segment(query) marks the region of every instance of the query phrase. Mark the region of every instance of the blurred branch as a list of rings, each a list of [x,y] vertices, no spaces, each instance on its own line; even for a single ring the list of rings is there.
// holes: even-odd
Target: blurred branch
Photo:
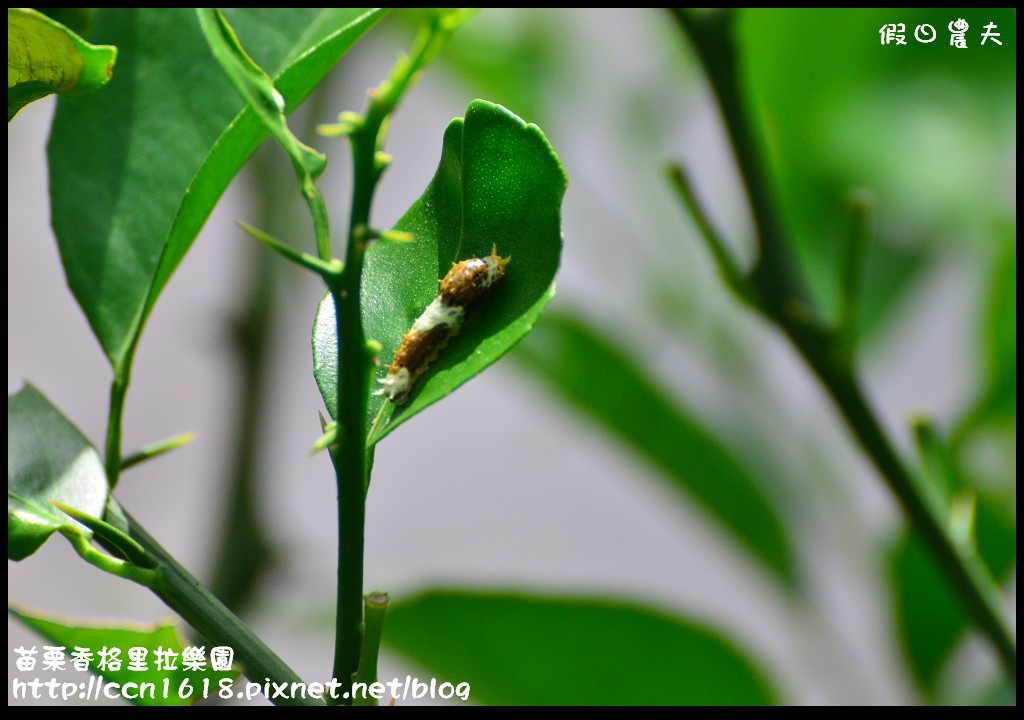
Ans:
[[[858,190],[851,196],[852,219],[850,232],[844,248],[845,252],[841,262],[842,273],[840,290],[841,296],[840,316],[836,328],[841,355],[846,362],[853,363],[857,340],[861,277],[863,269],[865,253],[869,238],[868,221],[868,214],[871,204],[871,197],[866,191]]]
[[[234,376],[238,411],[233,426],[229,456],[231,465],[227,472],[225,512],[220,537],[215,540],[210,584],[211,592],[234,612],[241,613],[251,600],[260,577],[272,560],[271,544],[259,520],[258,487],[261,477],[260,439],[265,429],[265,421],[272,416],[267,405],[270,398],[267,367],[270,344],[273,337],[273,309],[280,294],[281,273],[278,263],[247,242],[242,250],[247,256],[248,271],[241,273],[247,286],[243,291],[246,299],[238,317],[233,319],[229,337],[236,365]],[[251,161],[254,203],[261,227],[281,226],[292,213],[293,198],[291,194],[281,193],[278,178],[287,177],[268,154],[258,153]]]
[[[801,279],[794,272],[795,262],[790,253],[758,149],[757,127],[744,112],[744,91],[733,31],[734,11],[724,10],[690,11],[675,8],[671,12],[697,51],[719,105],[751,205],[758,237],[759,258],[752,272],[742,280],[758,309],[789,337],[826,389],[857,440],[903,508],[912,525],[919,532],[970,616],[991,640],[1012,678],[1016,676],[1016,638],[1003,616],[1001,593],[977,555],[961,553],[962,546],[950,529],[949,513],[903,464],[865,397],[855,369],[852,340],[856,281],[863,252],[862,218],[858,216],[843,267],[844,307],[839,326],[826,327],[816,320],[806,302]],[[714,255],[718,258],[722,242],[705,234]]]
[[[269,355],[275,333],[274,311],[281,299],[280,285],[286,281],[281,265],[249,243],[243,250],[250,268],[240,275],[246,279],[245,302],[238,317],[234,320],[230,337],[238,364],[236,389],[240,409],[235,426],[227,488],[225,520],[216,548],[211,574],[211,589],[233,612],[243,612],[250,601],[261,575],[273,561],[272,544],[259,520],[258,487],[261,477],[260,440],[273,413],[268,410],[273,380],[268,370]],[[283,159],[275,153],[257,153],[250,162],[252,204],[258,225],[275,231],[293,229],[300,220],[294,194],[282,191],[282,181],[289,176]],[[324,116],[331,93],[315,92],[309,100],[302,132],[304,136],[312,136],[318,119]]]
[[[354,681],[370,686],[378,681],[377,666],[384,621],[389,601],[388,593],[381,592],[371,592],[364,597],[365,630],[359,668]],[[353,704],[374,706],[379,704],[375,697],[353,697]]]
[[[681,165],[674,165],[669,167],[669,178],[709,248],[724,281],[730,289],[734,291],[739,298],[756,309],[759,305],[758,301],[750,295],[751,286],[728,250],[726,245],[698,200],[689,175]]]
[[[763,296],[761,302],[773,310],[781,311],[775,304],[792,305],[792,300],[803,300],[805,295],[794,272],[768,179],[758,148],[758,139],[744,115],[743,91],[738,68],[738,57],[732,41],[733,22],[736,16],[734,9],[717,9],[689,12],[672,8],[673,15],[683,27],[698,50],[728,129],[729,136],[753,213],[760,253],[748,283],[760,289]]]

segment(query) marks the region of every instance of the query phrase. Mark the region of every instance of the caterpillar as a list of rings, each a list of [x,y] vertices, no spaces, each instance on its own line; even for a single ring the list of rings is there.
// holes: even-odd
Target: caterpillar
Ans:
[[[418,378],[422,376],[451,338],[460,332],[467,313],[487,292],[505,276],[505,269],[512,257],[499,257],[495,244],[490,255],[483,258],[472,258],[455,263],[445,276],[439,282],[439,292],[406,333],[388,368],[387,376],[379,381],[382,386],[375,394],[385,396],[396,405],[404,404]]]

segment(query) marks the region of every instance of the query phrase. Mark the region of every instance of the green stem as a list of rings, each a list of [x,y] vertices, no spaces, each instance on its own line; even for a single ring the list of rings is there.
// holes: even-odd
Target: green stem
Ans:
[[[374,192],[388,161],[382,151],[387,120],[407,90],[427,63],[434,58],[467,14],[450,12],[435,14],[421,32],[409,56],[400,58],[386,81],[371,91],[363,118],[350,118],[346,126],[351,144],[353,171],[353,194],[344,268],[339,278],[328,282],[336,310],[338,349],[337,421],[340,427],[339,442],[331,450],[338,486],[339,524],[338,585],[336,615],[334,677],[341,683],[351,682],[358,672],[363,641],[363,560],[365,509],[365,491],[369,484],[370,454],[367,447],[368,411],[375,356],[365,337],[360,303],[363,262],[368,241],[376,235],[369,224]]]
[[[382,637],[383,625],[389,601],[388,593],[378,592],[372,592],[365,597],[365,633],[359,667],[355,681],[368,687],[378,680],[377,668],[379,652]],[[355,705],[375,706],[379,704],[377,699],[367,693],[366,697],[360,697],[354,696],[353,701]]]
[[[804,295],[800,287],[786,247],[767,172],[762,163],[757,138],[746,118],[743,99],[744,89],[733,39],[735,11],[730,9],[717,9],[692,13],[679,9],[672,9],[673,14],[696,48],[703,61],[713,91],[718,101],[750,203],[759,242],[760,254],[750,281],[762,292],[764,300],[771,302],[778,297],[788,307],[791,299],[803,299]]]
[[[325,261],[297,250],[260,230],[243,222],[238,222],[239,227],[250,236],[290,261],[298,265],[321,275],[329,283],[340,271],[340,263],[333,261]],[[327,230],[327,224],[320,224],[316,233],[318,238],[325,237]]]
[[[748,297],[750,288],[744,275],[728,250],[725,243],[699,201],[688,174],[683,167],[677,165],[669,168],[669,178],[710,250],[724,282],[743,301],[754,306],[758,304],[755,298]]]
[[[159,561],[155,582],[151,586],[154,592],[210,643],[231,647],[235,653],[235,659],[248,679],[262,684],[268,680],[275,683],[301,683],[302,679],[289,667],[240,620],[210,592],[206,589],[130,516],[130,535],[148,553]],[[309,698],[297,697],[293,699],[275,699],[278,705],[321,705],[325,703]]]
[[[337,404],[340,441],[332,450],[331,456],[336,472],[339,514],[338,539],[338,574],[334,671],[333,677],[346,684],[352,681],[358,668],[362,636],[363,557],[365,514],[364,488],[367,483],[366,439],[371,379],[373,375],[372,358],[365,339],[360,304],[360,286],[370,208],[378,174],[374,164],[377,126],[364,136],[352,137],[354,177],[353,205],[345,266],[340,279],[330,289],[335,304],[338,342],[338,391]]]
[[[124,471],[191,443],[196,438],[192,432],[185,432],[148,445],[133,453],[122,458],[119,470]]]
[[[309,176],[305,176],[302,181],[302,193],[311,215],[319,260],[328,264],[332,257],[329,236],[329,224],[326,206],[322,195]]]
[[[121,371],[115,367],[114,372],[114,378],[111,385],[105,448],[105,469],[111,491],[116,487],[122,467],[121,451],[122,443],[122,424],[124,405],[129,382],[129,371]],[[130,367],[132,351],[126,362],[125,367]]]
[[[867,218],[870,205],[870,200],[865,192],[857,192],[851,200],[853,214],[850,231],[841,263],[843,270],[840,289],[841,305],[839,318],[836,329],[837,341],[841,346],[840,352],[852,366],[858,336],[861,278],[868,239],[868,225]]]
[[[121,578],[135,582],[151,589],[155,588],[158,581],[158,572],[154,569],[146,568],[101,552],[95,548],[89,540],[77,533],[64,533],[75,551],[85,561],[103,571]]]
[[[804,297],[793,267],[757,149],[754,130],[744,111],[741,79],[733,37],[733,13],[726,11],[688,12],[674,8],[673,15],[690,38],[704,66],[720,106],[750,199],[758,234],[761,256],[756,269],[746,281],[756,287],[760,311],[784,331],[826,388],[849,427],[904,510],[911,524],[922,536],[968,613],[991,640],[1010,675],[1016,677],[1016,638],[1003,617],[1000,591],[977,555],[962,555],[946,521],[947,513],[904,467],[868,404],[855,375],[849,338],[852,308],[844,308],[845,326],[838,331],[821,328],[803,313],[793,313],[795,303]],[[845,280],[845,293],[852,295],[852,279]]]
[[[358,289],[352,301],[351,291],[333,291],[338,320],[339,358],[343,358],[338,393],[339,422],[345,430],[331,455],[336,472],[339,512],[338,545],[339,549],[334,670],[334,677],[343,683],[350,683],[357,671],[362,640],[362,604],[365,504],[363,490],[367,480],[366,443],[366,410],[369,400],[369,380],[372,371],[364,339],[361,320],[353,322],[351,310],[342,309],[352,305],[358,315]]]

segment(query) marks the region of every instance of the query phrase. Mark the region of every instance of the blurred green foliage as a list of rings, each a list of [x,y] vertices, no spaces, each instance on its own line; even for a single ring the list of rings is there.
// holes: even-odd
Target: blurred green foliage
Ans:
[[[966,267],[987,290],[972,330],[977,346],[949,348],[979,366],[980,383],[950,433],[949,448],[961,491],[985,481],[976,519],[979,550],[999,579],[1015,566],[1015,276],[1016,17],[1013,10],[741,9],[737,25],[749,112],[763,125],[764,147],[784,225],[816,309],[824,320],[834,321],[839,313],[842,245],[851,231],[850,193],[866,188],[873,200],[871,233],[861,280],[858,334],[863,345],[897,333],[902,300],[945,263]],[[564,308],[580,302],[570,297],[559,314],[545,318],[515,355],[526,369],[581,408],[587,417],[664,470],[673,445],[672,416],[687,417],[692,431],[674,439],[688,448],[686,437],[709,434],[682,455],[695,458],[733,446],[758,447],[750,438],[714,436],[690,410],[663,390],[656,402],[638,388],[666,388],[643,354],[628,352],[610,322],[600,327],[583,319],[589,312]],[[446,60],[459,80],[505,97],[545,117],[573,104],[571,60],[584,44],[567,37],[562,24],[540,22],[528,11],[466,28]],[[969,623],[944,576],[916,540],[902,538],[888,550],[897,630],[924,698],[940,702],[953,699],[938,683]],[[639,97],[647,87],[642,81],[630,87],[611,87],[637,116],[629,124],[647,131],[617,138],[623,148],[590,148],[611,158],[643,158],[638,148],[665,140],[643,112],[657,110],[659,102]],[[698,503],[748,541],[755,525],[747,509],[731,507],[727,517],[697,489]],[[426,663],[451,651],[444,633],[416,647],[399,637],[398,646]],[[961,17],[970,24],[967,50],[949,47],[947,24]],[[907,46],[882,45],[879,31],[887,22],[907,25]],[[652,297],[687,303],[676,288],[659,289],[667,267],[651,270]],[[935,26],[939,36],[933,44],[917,44],[913,29],[924,22]],[[736,367],[730,356],[740,345],[715,341],[721,369]],[[1004,44],[979,46],[983,25],[994,21]],[[625,223],[643,228],[648,208],[637,205]],[[689,326],[679,329],[684,343],[707,344]],[[761,467],[782,464],[786,449],[774,448]],[[682,481],[702,466],[684,462],[674,472]],[[642,179],[644,167],[621,167],[621,178]],[[567,246],[589,243],[567,227]],[[663,180],[652,167],[646,175],[651,189]],[[804,476],[793,481],[813,488],[821,479]],[[664,316],[660,308],[633,308],[637,319],[650,310]],[[659,87],[661,93],[684,92],[681,87]],[[473,50],[488,47],[484,63]],[[746,368],[756,374],[756,358]]]

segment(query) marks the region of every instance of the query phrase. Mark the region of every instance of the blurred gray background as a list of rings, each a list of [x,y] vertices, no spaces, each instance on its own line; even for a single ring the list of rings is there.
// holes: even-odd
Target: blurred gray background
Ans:
[[[699,510],[684,505],[650,468],[566,406],[506,359],[403,427],[379,446],[367,510],[366,588],[388,590],[396,598],[435,584],[613,596],[647,603],[712,625],[751,653],[793,703],[914,703],[894,633],[878,552],[900,523],[895,506],[790,346],[725,292],[689,221],[659,175],[668,160],[686,159],[718,222],[744,259],[751,255],[749,222],[719,121],[697,68],[663,15],[624,10],[553,13],[551,22],[573,24],[565,69],[549,92],[565,97],[538,120],[571,177],[562,215],[565,246],[554,307],[583,313],[617,332],[711,426],[749,434],[751,447],[773,447],[772,472],[782,478],[782,507],[803,567],[806,601],[794,601]],[[244,174],[232,185],[161,298],[142,337],[125,414],[124,451],[188,429],[198,434],[193,445],[126,473],[116,495],[143,525],[200,578],[206,577],[223,503],[222,477],[239,401],[225,323],[239,311],[253,244],[234,227],[235,219],[252,220]],[[250,619],[257,630],[304,678],[323,677],[330,665],[335,562],[334,479],[327,456],[309,457],[322,402],[311,375],[310,326],[322,288],[315,279],[289,267],[274,327],[271,408],[261,439],[261,510],[280,555]],[[26,108],[8,128],[8,393],[30,380],[99,446],[104,434],[110,369],[66,285],[48,219],[45,141],[55,102],[51,98]],[[982,279],[976,269],[953,260],[935,263],[912,288],[894,321],[862,358],[872,400],[905,451],[909,448],[907,420],[920,410],[942,421],[955,417],[978,383],[971,347]],[[9,600],[30,608],[82,618],[122,618],[148,622],[172,614],[148,591],[81,563],[65,541],[55,537],[27,562],[9,564]],[[392,125],[387,148],[395,160],[377,194],[375,223],[390,226],[420,193],[435,170],[443,129],[478,93],[442,65],[432,68],[405,100]],[[323,123],[343,109],[359,110],[365,88],[378,83],[407,39],[373,33],[340,64]],[[312,139],[331,158],[324,185],[335,229],[344,226],[348,203],[348,150],[339,140]],[[648,311],[657,284],[687,308],[685,335],[665,332],[665,318]],[[628,87],[651,115],[637,128],[611,88]],[[487,10],[474,21],[494,32],[514,32],[521,16]],[[429,673],[386,651],[381,678]],[[9,619],[9,674],[14,671],[14,646],[44,643]],[[967,687],[983,653],[970,642],[961,652]],[[650,136],[647,142],[620,142],[638,132]]]

